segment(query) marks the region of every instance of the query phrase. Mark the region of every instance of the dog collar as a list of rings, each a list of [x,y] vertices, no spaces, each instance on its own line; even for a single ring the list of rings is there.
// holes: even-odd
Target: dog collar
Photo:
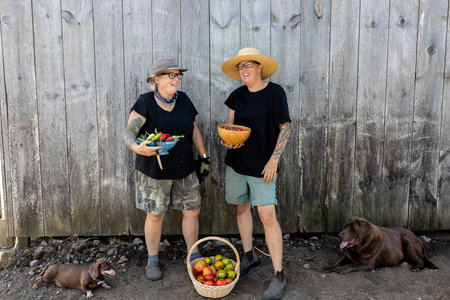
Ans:
[[[91,272],[89,268],[88,273],[89,277],[93,280],[96,281],[97,285],[101,285],[102,284],[106,282],[103,280],[98,280],[91,275]]]

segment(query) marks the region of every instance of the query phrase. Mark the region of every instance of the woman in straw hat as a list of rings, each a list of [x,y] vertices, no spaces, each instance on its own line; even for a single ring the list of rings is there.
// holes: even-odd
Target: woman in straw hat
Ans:
[[[181,210],[183,215],[182,229],[188,251],[197,240],[199,227],[198,220],[201,203],[199,191],[199,180],[204,179],[208,173],[209,158],[206,152],[202,136],[195,122],[195,117],[198,113],[192,102],[186,94],[177,90],[181,79],[186,69],[180,68],[172,58],[163,58],[154,63],[151,76],[146,79],[152,91],[141,95],[131,109],[127,126],[124,132],[124,141],[129,148],[136,153],[136,207],[147,212],[144,230],[148,254],[148,260],[146,268],[146,276],[151,280],[160,280],[162,276],[158,256],[164,215],[169,207]],[[156,157],[161,147],[150,146],[148,141],[138,144],[135,139],[142,134],[152,133],[156,130],[164,133],[183,136],[170,151],[168,155],[160,156],[161,168]],[[194,155],[192,149],[194,144],[197,149],[203,169],[197,178],[193,173],[195,168]],[[191,256],[192,260],[201,257],[196,248]]]
[[[221,142],[228,150],[225,159],[226,167],[226,202],[236,205],[237,215],[237,222],[241,237],[244,250],[241,266],[241,275],[245,275],[251,268],[258,266],[262,262],[253,250],[252,241],[252,219],[251,208],[256,207],[265,231],[266,242],[270,253],[275,273],[272,280],[264,294],[264,299],[281,299],[286,282],[282,267],[282,255],[283,249],[281,229],[276,216],[275,204],[277,204],[275,183],[279,159],[285,148],[290,132],[290,120],[286,96],[283,88],[279,85],[265,80],[277,71],[277,63],[273,58],[261,55],[260,50],[253,48],[244,48],[239,51],[237,56],[226,61],[222,66],[223,73],[234,80],[241,81],[245,84],[232,92],[224,103],[228,106],[227,123],[243,125],[251,128],[251,134],[245,144],[232,145]]]

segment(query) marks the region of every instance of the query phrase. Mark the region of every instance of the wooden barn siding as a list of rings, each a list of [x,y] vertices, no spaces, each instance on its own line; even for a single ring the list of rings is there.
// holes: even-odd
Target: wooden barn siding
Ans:
[[[190,70],[182,81],[182,88],[190,97],[200,113],[197,119],[211,157],[211,174],[201,188],[203,206],[200,222],[200,234],[238,233],[233,208],[224,202],[224,148],[219,145],[215,126],[225,121],[227,108],[223,103],[230,92],[240,84],[222,75],[221,64],[243,47],[253,46],[278,60],[279,70],[271,79],[286,88],[292,121],[292,135],[282,159],[278,179],[278,216],[284,232],[337,232],[350,215],[360,215],[382,225],[402,226],[417,230],[450,230],[450,48],[449,0],[411,0],[354,1],[298,0],[194,0],[157,0],[71,1],[8,0],[0,2],[0,98],[1,195],[4,205],[0,221],[0,230],[10,236],[109,235],[142,234],[145,215],[134,207],[134,156],[123,144],[121,136],[131,106],[140,94],[147,91],[146,79],[154,60],[170,55]],[[180,234],[181,212],[170,211],[165,219],[164,234]],[[262,227],[254,211],[254,231],[262,233]]]

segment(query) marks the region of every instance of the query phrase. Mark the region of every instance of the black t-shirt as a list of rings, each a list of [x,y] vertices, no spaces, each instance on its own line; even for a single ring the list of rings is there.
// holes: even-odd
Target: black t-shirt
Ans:
[[[184,92],[178,91],[178,98],[172,111],[166,111],[159,106],[154,98],[154,91],[141,95],[131,109],[147,119],[141,128],[138,136],[147,132],[152,133],[156,130],[173,135],[184,135],[170,151],[168,155],[160,155],[161,161],[163,166],[163,170],[160,169],[155,155],[148,157],[137,154],[136,159],[136,169],[148,176],[157,179],[178,179],[185,178],[194,171],[194,163],[193,146],[192,142],[195,117],[198,113],[192,102]]]
[[[286,94],[282,87],[276,83],[269,82],[265,88],[256,92],[250,92],[245,84],[238,88],[230,94],[225,103],[229,108],[235,111],[234,120],[234,124],[247,126],[251,128],[251,132],[250,136],[241,148],[228,150],[225,159],[225,163],[239,173],[245,175],[257,177],[263,177],[261,173],[274,151],[279,133],[279,125],[287,122],[291,122],[288,109]]]

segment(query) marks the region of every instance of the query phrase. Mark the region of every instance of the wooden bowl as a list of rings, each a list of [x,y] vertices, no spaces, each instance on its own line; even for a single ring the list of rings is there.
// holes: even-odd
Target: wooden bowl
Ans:
[[[227,144],[242,144],[247,140],[250,135],[251,131],[251,128],[245,126],[239,125],[234,125],[222,124],[217,127],[220,138]]]

